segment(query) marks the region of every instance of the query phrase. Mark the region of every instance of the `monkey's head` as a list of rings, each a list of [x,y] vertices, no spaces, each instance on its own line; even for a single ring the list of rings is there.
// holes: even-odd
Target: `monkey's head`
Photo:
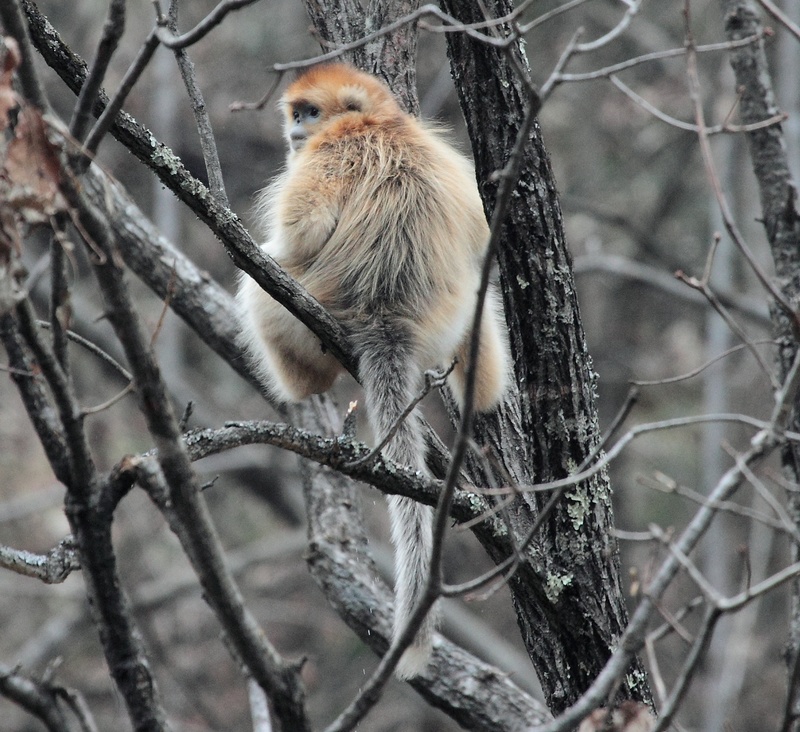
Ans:
[[[298,153],[311,138],[321,133],[337,136],[336,127],[351,128],[355,125],[380,124],[399,117],[403,114],[387,87],[377,79],[345,63],[332,63],[313,67],[303,73],[288,87],[281,100],[281,105],[286,115],[285,128],[287,139],[292,153]]]

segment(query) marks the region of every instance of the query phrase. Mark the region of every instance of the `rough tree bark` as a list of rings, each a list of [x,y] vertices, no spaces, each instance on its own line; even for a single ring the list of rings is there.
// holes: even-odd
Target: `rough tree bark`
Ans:
[[[783,129],[776,124],[746,133],[754,172],[758,183],[765,231],[774,263],[776,285],[795,313],[791,314],[777,303],[770,303],[775,338],[778,344],[777,365],[779,380],[783,382],[796,356],[798,345],[798,308],[800,304],[800,217],[796,208],[797,189],[790,170]],[[731,51],[730,59],[740,93],[739,108],[742,123],[746,125],[767,119],[779,113],[763,42],[740,47]],[[795,728],[800,717],[800,582],[796,579],[793,583],[790,637],[788,649],[789,673],[789,690],[784,726],[785,732]],[[721,0],[726,36],[732,41],[762,33],[763,27],[759,12],[751,0]],[[786,479],[796,486],[800,482],[800,446],[787,440],[782,449],[782,464]],[[788,496],[788,506],[796,525],[800,525],[800,494],[792,490]],[[800,430],[800,404],[795,403],[789,429]],[[800,560],[800,549],[793,544],[794,561]]]
[[[534,125],[502,234],[498,257],[520,402],[476,425],[476,430],[488,434],[507,471],[522,485],[545,482],[569,476],[599,442],[596,406],[596,378],[587,349],[574,286],[571,257],[566,244],[555,180],[538,125]],[[548,705],[555,714],[577,699],[602,668],[628,622],[619,573],[618,549],[612,534],[611,488],[605,471],[567,491],[545,523],[510,586],[522,634],[541,681]],[[529,67],[520,43],[503,52],[456,32],[447,35],[456,87],[471,138],[478,181],[490,217],[498,187],[494,173],[503,170],[530,100],[509,55],[514,54],[519,69]],[[515,507],[513,519],[517,532],[524,536],[550,495],[530,492]],[[650,692],[642,666],[637,662],[622,681],[619,695],[649,702]],[[484,20],[479,5],[443,0],[442,7],[466,24]],[[503,17],[514,8],[508,0],[488,0],[484,4],[492,17]]]

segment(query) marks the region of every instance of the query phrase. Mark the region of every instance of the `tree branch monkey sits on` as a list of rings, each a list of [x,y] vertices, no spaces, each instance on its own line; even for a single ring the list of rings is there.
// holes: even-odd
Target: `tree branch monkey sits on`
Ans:
[[[282,98],[289,148],[287,168],[260,196],[258,210],[269,234],[263,249],[351,331],[374,439],[385,436],[421,388],[424,371],[459,360],[449,380],[457,400],[462,401],[471,322],[489,233],[471,164],[434,131],[403,111],[382,82],[343,63],[313,67],[294,80]],[[242,314],[243,342],[277,397],[292,402],[329,389],[343,367],[321,348],[320,340],[249,278],[243,277],[238,296]],[[395,635],[402,628],[421,596],[430,561],[433,510],[405,497],[388,497],[396,559]],[[496,296],[490,291],[482,318],[474,405],[485,412],[499,402],[506,385],[508,362],[505,330],[500,326]],[[386,457],[427,475],[423,437],[417,413],[413,411],[384,449]],[[408,679],[422,672],[429,659],[436,620],[432,610],[398,665],[397,676]]]

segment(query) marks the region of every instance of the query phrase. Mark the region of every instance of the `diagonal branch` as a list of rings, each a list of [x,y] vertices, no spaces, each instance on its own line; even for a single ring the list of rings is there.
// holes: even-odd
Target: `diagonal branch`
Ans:
[[[172,502],[184,528],[181,538],[186,552],[200,578],[207,597],[241,658],[259,684],[272,699],[277,717],[286,728],[302,732],[310,729],[304,702],[304,694],[297,670],[285,664],[269,643],[255,620],[245,606],[240,592],[225,562],[217,534],[181,439],[177,420],[174,414],[158,367],[138,315],[132,304],[114,240],[103,216],[96,210],[83,190],[67,176],[63,184],[64,193],[74,209],[82,229],[105,256],[94,263],[95,276],[105,299],[108,317],[125,352],[136,382],[141,408],[158,451],[158,460]]]
[[[24,674],[19,670],[0,665],[0,694],[13,701],[41,721],[49,732],[64,732],[71,729],[66,714],[60,705],[57,692],[48,685],[40,682]]]

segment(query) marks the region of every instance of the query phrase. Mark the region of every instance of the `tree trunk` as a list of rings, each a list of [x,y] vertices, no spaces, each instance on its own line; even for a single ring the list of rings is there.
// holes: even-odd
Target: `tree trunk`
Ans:
[[[498,259],[519,395],[518,403],[476,424],[476,434],[491,443],[508,473],[522,486],[563,478],[574,472],[599,441],[596,407],[596,378],[587,349],[574,286],[571,258],[566,245],[554,176],[536,124],[525,148],[521,172],[503,227]],[[544,523],[510,584],[521,633],[538,673],[549,707],[556,714],[576,700],[603,667],[626,625],[627,615],[622,592],[617,544],[613,537],[611,487],[604,471],[566,492]],[[498,185],[493,174],[505,168],[528,103],[524,87],[506,53],[456,32],[446,35],[456,86],[471,138],[477,176],[489,217],[492,213]],[[531,492],[517,502],[511,516],[517,536],[525,535],[551,494]],[[621,682],[620,697],[649,701],[651,697],[643,667],[637,662]],[[467,24],[485,19],[477,5],[444,0],[442,8]],[[511,11],[512,3],[505,0],[486,0],[490,16],[499,17]],[[527,61],[518,45],[506,52],[515,54],[519,66],[527,69]],[[495,560],[502,559],[488,547]]]
[[[791,175],[782,127],[776,124],[747,133],[753,169],[759,186],[764,226],[775,267],[776,286],[795,312],[790,314],[777,303],[771,303],[773,328],[777,344],[777,368],[779,380],[783,382],[796,357],[798,346],[798,323],[797,312],[800,301],[800,218],[796,209],[796,187]],[[741,95],[739,103],[741,122],[746,125],[768,119],[778,113],[763,41],[731,50],[731,63]],[[788,655],[790,673],[788,698],[784,730],[795,729],[800,715],[800,582],[796,578],[793,582],[791,621]],[[748,0],[722,0],[726,37],[731,41],[747,38],[764,31],[757,8]],[[787,480],[796,486],[800,481],[800,446],[787,440],[781,452],[783,470]],[[800,524],[800,496],[795,490],[788,494],[788,507],[796,526]],[[800,406],[796,402],[788,428],[794,431],[800,429]],[[794,561],[800,560],[800,550],[793,544]]]

